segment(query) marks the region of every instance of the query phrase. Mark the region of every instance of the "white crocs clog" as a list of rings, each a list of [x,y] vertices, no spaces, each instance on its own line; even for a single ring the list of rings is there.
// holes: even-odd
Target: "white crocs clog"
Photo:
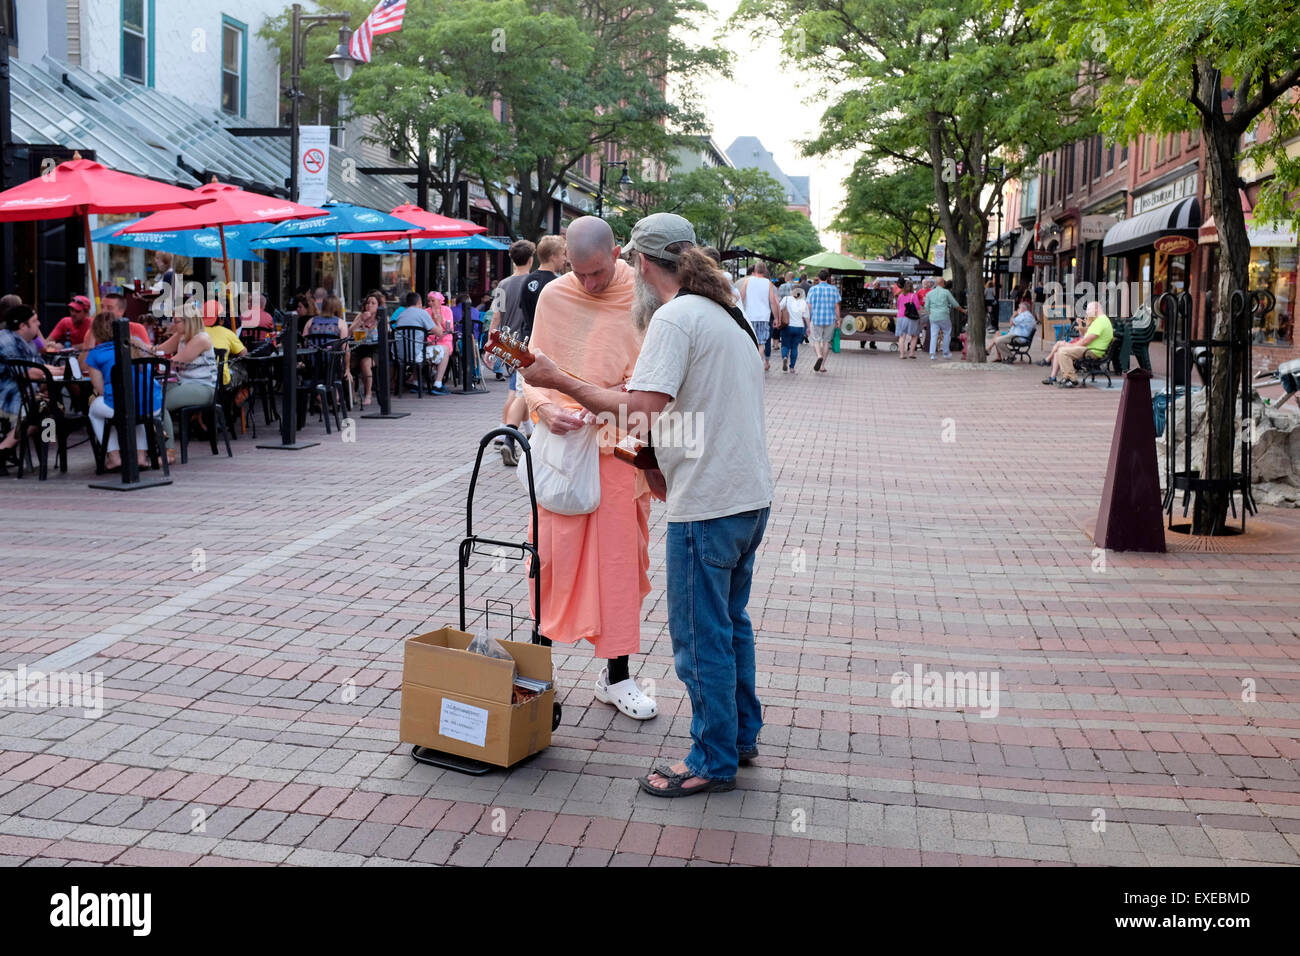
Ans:
[[[656,716],[658,712],[657,703],[641,691],[634,680],[630,678],[612,685],[607,684],[607,668],[603,668],[595,683],[595,696],[598,701],[612,704],[624,714],[638,720],[647,720]]]

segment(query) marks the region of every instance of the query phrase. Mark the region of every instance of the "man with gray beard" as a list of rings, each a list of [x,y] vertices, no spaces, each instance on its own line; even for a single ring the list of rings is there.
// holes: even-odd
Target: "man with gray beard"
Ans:
[[[659,764],[637,782],[643,791],[657,797],[675,797],[734,789],[738,764],[755,759],[762,716],[757,692],[754,634],[747,610],[757,548],[762,540],[774,489],[766,444],[762,363],[753,329],[733,302],[728,278],[696,244],[692,224],[678,216],[660,212],[637,222],[628,245],[636,262],[635,314],[639,323],[656,303],[633,374],[625,390],[586,383],[564,372],[542,351],[523,373],[529,387],[541,386],[573,398],[589,412],[630,421],[648,420],[661,480],[657,482],[667,500],[667,600],[675,669],[686,688],[692,708],[690,753],[674,764]],[[681,441],[687,419],[696,424],[690,444]]]

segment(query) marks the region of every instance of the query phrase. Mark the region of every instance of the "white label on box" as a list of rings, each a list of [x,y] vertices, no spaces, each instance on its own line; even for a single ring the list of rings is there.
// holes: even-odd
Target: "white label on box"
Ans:
[[[458,702],[444,697],[442,701],[438,733],[442,736],[458,740],[481,747],[485,745],[489,714],[489,710]]]

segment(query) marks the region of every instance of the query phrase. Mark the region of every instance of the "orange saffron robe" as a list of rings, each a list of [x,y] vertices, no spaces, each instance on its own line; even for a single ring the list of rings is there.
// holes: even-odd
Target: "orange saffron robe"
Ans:
[[[601,501],[596,511],[585,515],[559,515],[540,508],[536,538],[541,564],[541,633],[556,642],[591,641],[596,657],[610,658],[639,653],[641,606],[649,591],[648,522],[651,496],[639,470],[612,457],[612,447],[619,436],[613,426],[602,426],[600,437]],[[549,283],[539,296],[529,348],[543,352],[564,369],[598,386],[617,388],[632,376],[643,338],[632,319],[634,277],[631,267],[619,259],[610,285],[598,295],[590,295],[572,272]],[[524,384],[523,391],[532,419],[537,422],[536,408],[548,402],[580,413],[581,405],[565,394]]]

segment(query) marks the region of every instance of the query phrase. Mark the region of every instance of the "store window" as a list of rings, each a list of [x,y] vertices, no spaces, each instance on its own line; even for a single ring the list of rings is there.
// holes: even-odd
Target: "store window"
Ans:
[[[1094,149],[1094,157],[1092,175],[1094,180],[1100,177],[1102,172],[1103,138],[1099,133],[1095,138]]]
[[[121,43],[121,69],[123,77],[141,83],[148,82],[148,38],[146,16],[146,0],[123,0],[121,19],[122,24]]]
[[[1293,247],[1252,248],[1249,266],[1249,284],[1251,289],[1267,289],[1276,298],[1275,307],[1257,324],[1255,332],[1256,343],[1264,345],[1290,345],[1294,340],[1294,324],[1297,295],[1297,264],[1300,251]]]
[[[245,88],[247,45],[247,26],[228,17],[223,17],[221,79],[221,110],[229,115],[245,116]]]
[[[1106,170],[1109,174],[1115,167],[1115,145],[1112,143],[1109,147],[1107,157]]]

